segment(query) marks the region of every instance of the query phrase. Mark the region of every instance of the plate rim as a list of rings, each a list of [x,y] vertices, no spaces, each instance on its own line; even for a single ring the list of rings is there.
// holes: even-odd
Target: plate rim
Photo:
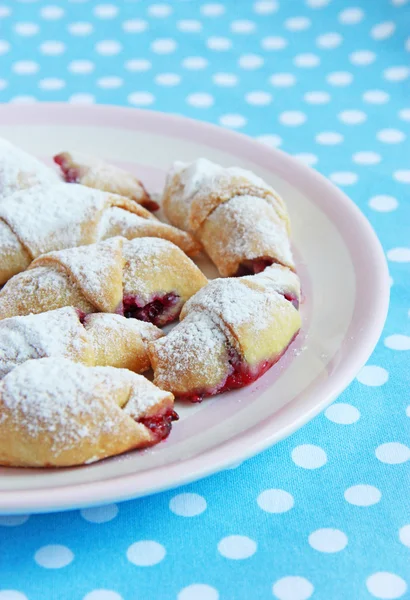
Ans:
[[[296,181],[300,179],[329,192],[362,235],[361,245],[367,252],[370,268],[369,276],[374,290],[370,312],[372,316],[348,358],[344,357],[330,377],[320,382],[315,381],[311,384],[319,401],[308,411],[300,414],[277,432],[269,434],[272,419],[277,420],[289,403],[268,418],[265,423],[258,423],[248,430],[196,456],[187,459],[133,474],[120,476],[96,482],[64,485],[53,488],[0,492],[0,514],[38,513],[68,510],[122,501],[168,490],[211,475],[228,467],[238,460],[246,460],[288,436],[312,419],[337,397],[351,382],[372,353],[380,337],[387,315],[390,291],[387,262],[380,242],[369,221],[349,197],[318,172],[308,167],[280,149],[271,148],[244,134],[183,116],[149,110],[109,105],[78,105],[57,102],[53,103],[37,103],[26,107],[23,116],[19,105],[5,104],[0,106],[0,126],[5,122],[5,115],[9,112],[7,123],[23,124],[28,115],[41,116],[49,122],[51,116],[59,116],[66,112],[71,113],[77,119],[83,114],[102,120],[104,114],[117,113],[138,121],[163,123],[176,131],[189,127],[189,139],[195,139],[195,132],[209,133],[211,138],[220,136],[229,143],[247,147],[256,154],[265,154],[285,168],[290,168],[295,175],[295,179],[289,182],[295,187],[300,188]],[[356,265],[351,247],[347,243],[354,270]]]

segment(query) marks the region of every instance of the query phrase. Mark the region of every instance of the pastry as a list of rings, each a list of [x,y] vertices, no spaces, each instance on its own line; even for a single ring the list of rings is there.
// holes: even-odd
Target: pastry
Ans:
[[[135,201],[149,210],[157,210],[159,206],[150,196],[139,179],[125,170],[94,157],[85,154],[77,153],[64,152],[54,156],[54,162],[60,166],[65,181],[69,183],[79,183],[86,186],[121,195]]]
[[[77,184],[60,183],[52,186],[36,186],[16,193],[9,197],[6,202],[0,203],[0,285],[4,283],[12,276],[26,269],[35,258],[42,254],[56,250],[90,244],[112,237],[121,235],[129,239],[150,236],[169,239],[189,254],[194,254],[199,250],[199,246],[190,235],[158,220],[148,211],[134,202],[120,196],[93,189]]]
[[[58,174],[37,159],[3,138],[0,138],[0,202],[4,201],[9,196],[17,191],[32,187],[36,185],[49,185],[57,183],[61,180]]]
[[[161,325],[165,324],[177,318],[184,303],[207,283],[207,279],[198,268],[179,248],[169,241],[157,238],[137,238],[133,240],[117,237],[95,244],[51,252],[41,256],[32,262],[27,270],[12,277],[0,291],[0,318],[44,312],[65,306],[74,306],[86,314],[97,312],[116,313]]]
[[[239,278],[215,279],[193,296],[185,305],[180,316],[181,322],[165,337],[150,343],[149,352],[154,372],[154,383],[163,389],[169,390],[177,397],[200,401],[203,397],[242,387],[256,380],[279,360],[300,329],[301,319],[297,308],[300,292],[297,276],[285,267],[274,265],[257,275]]]
[[[126,368],[138,373],[143,372],[151,368],[147,350],[148,343],[162,336],[162,332],[152,324],[134,320],[126,319],[122,316],[102,313],[85,315],[71,306],[44,313],[13,317],[0,321],[0,379],[24,361],[48,357],[62,357],[91,366],[109,366]]]
[[[134,449],[155,445],[170,433],[172,421],[178,418],[173,409],[173,395],[158,388],[142,376],[127,370],[110,367],[88,367],[63,358],[44,358],[39,360],[30,360],[14,369],[0,381],[0,464],[5,466],[24,467],[66,467],[90,463]]]
[[[232,276],[258,273],[271,264],[278,263],[293,269],[294,265],[289,238],[289,219],[284,202],[276,192],[261,179],[250,172],[239,168],[224,168],[204,159],[200,159],[190,164],[176,162],[168,175],[163,196],[164,213],[172,224],[194,235],[201,243],[222,276]]]

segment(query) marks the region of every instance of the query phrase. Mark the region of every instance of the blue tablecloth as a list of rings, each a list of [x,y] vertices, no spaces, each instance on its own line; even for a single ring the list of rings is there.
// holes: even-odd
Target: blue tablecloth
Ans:
[[[265,600],[351,600],[410,598],[410,391],[409,380],[410,332],[410,147],[409,143],[410,101],[409,85],[410,5],[406,0],[249,0],[152,2],[28,1],[9,0],[0,3],[0,101],[9,102],[59,101],[129,105],[182,114],[234,128],[297,156],[344,188],[367,216],[380,237],[389,262],[392,280],[390,313],[381,339],[368,364],[338,401],[303,429],[259,456],[208,479],[171,492],[121,504],[61,514],[0,518],[0,600]]]

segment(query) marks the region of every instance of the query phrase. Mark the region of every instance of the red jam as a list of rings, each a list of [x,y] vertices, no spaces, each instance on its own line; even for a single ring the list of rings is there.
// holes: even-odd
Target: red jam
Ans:
[[[66,182],[69,183],[78,183],[80,178],[80,173],[77,167],[70,166],[69,162],[63,154],[54,156],[53,161],[60,166]]]
[[[172,321],[178,316],[179,312],[176,306],[181,298],[176,294],[172,292],[164,295],[157,295],[148,303],[143,306],[137,296],[127,296],[123,298],[123,313],[126,318],[135,318],[143,321],[150,322],[158,326],[163,326]]]
[[[155,437],[158,442],[167,438],[171,432],[172,426],[172,422],[179,420],[178,414],[173,410],[169,410],[161,415],[156,415],[140,418],[137,422],[142,424],[146,427],[153,433]]]
[[[235,276],[240,276],[254,275],[262,272],[269,266],[273,265],[273,259],[267,258],[266,259],[260,258],[262,259],[257,259],[246,261],[240,265],[237,272]]]

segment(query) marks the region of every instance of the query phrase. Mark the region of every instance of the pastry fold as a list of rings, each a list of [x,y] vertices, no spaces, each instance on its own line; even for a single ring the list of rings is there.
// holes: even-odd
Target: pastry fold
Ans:
[[[178,418],[173,409],[173,395],[158,388],[144,377],[127,370],[110,367],[88,367],[64,358],[44,358],[39,360],[29,360],[8,373],[0,382],[0,465],[20,467],[66,467],[90,463],[134,449],[155,445],[170,433],[172,421]]]
[[[48,253],[34,260],[27,270],[14,276],[0,291],[0,319],[20,315],[45,312],[66,306],[73,306],[86,314],[98,312],[115,313],[163,325],[177,318],[184,303],[207,283],[207,279],[193,262],[174,243],[158,238],[137,238],[132,240],[116,237],[103,242]]]
[[[195,236],[217,267],[222,276],[232,276],[258,273],[271,264],[278,263],[294,270],[294,263],[289,240],[290,221],[284,201],[274,190],[261,179],[252,173],[241,168],[224,168],[205,159],[200,159],[192,163],[175,163],[167,177],[162,202],[165,214],[171,223]]]
[[[39,314],[14,317],[0,321],[0,379],[27,360],[49,357],[62,357],[91,366],[108,366],[126,368],[139,374],[151,368],[147,349],[148,343],[162,336],[161,330],[149,323],[127,319],[118,315],[101,313],[84,316],[71,306]]]
[[[60,183],[52,186],[37,186],[17,192],[9,197],[6,202],[0,203],[0,285],[6,282],[9,278],[27,268],[34,259],[47,252],[91,244],[120,235],[129,239],[149,236],[167,239],[173,242],[188,254],[195,254],[201,247],[190,235],[158,220],[148,211],[136,203],[126,198],[77,184]]]
[[[287,268],[279,265],[273,265],[260,274],[241,278],[215,279],[193,296],[185,305],[180,316],[181,321],[168,335],[149,344],[149,353],[155,376],[154,381],[159,387],[171,391],[175,396],[197,401],[204,397],[244,386],[254,381],[269,369],[283,354],[300,329],[301,320],[298,308],[300,292],[298,277]]]

